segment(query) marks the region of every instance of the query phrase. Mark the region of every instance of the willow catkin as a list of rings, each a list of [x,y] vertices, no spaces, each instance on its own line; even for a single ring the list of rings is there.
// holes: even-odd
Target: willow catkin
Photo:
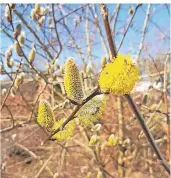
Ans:
[[[97,139],[97,135],[94,135],[90,138],[89,145],[94,145],[96,143]]]
[[[35,6],[35,12],[38,13],[40,12],[40,4],[36,3]]]
[[[61,142],[61,141],[65,141],[65,140],[73,135],[75,127],[75,121],[73,120],[69,121],[64,127],[65,128],[63,128],[58,132],[52,136],[52,139],[54,139]],[[61,127],[64,122],[65,122],[66,118],[62,118],[64,119],[61,119],[55,122],[55,123],[51,129],[52,132],[59,128],[60,127]]]
[[[89,101],[82,106],[78,112],[77,111],[76,117],[79,118],[80,124],[84,126],[86,126],[90,125],[95,122],[97,122],[98,119],[102,114],[105,108],[106,104],[106,97],[103,93],[102,95],[98,95],[94,97]]]
[[[113,134],[112,133],[109,137],[108,142],[107,142],[109,146],[114,146],[119,143],[117,142],[119,141],[117,136],[116,136]]]
[[[38,19],[38,14],[37,16],[36,11],[37,10],[33,9],[31,11],[30,17],[35,21],[39,20]]]
[[[34,44],[32,44],[32,48],[30,52],[28,57],[28,61],[32,64],[35,59],[36,51],[35,46],[34,48]]]
[[[68,58],[65,64],[65,69],[64,80],[64,84],[65,90],[67,94],[68,98],[76,102],[81,103],[83,98],[83,91],[81,81],[81,79],[78,67],[77,66],[74,61],[74,59],[70,57],[71,58]]]
[[[18,37],[18,41],[21,47],[24,46],[25,38],[25,33],[22,31],[20,35]]]
[[[23,55],[22,51],[17,41],[16,43],[15,41],[14,46],[15,50],[18,56],[22,57]]]
[[[40,17],[40,19],[38,20],[38,24],[37,28],[40,29],[45,21],[45,16],[44,16]]]
[[[55,119],[53,111],[48,101],[46,100],[41,100],[39,103],[38,112],[37,119],[37,123],[38,121],[39,125],[48,129],[52,128],[55,122]]]
[[[12,19],[9,6],[8,3],[5,7],[5,15],[4,15],[7,21],[10,22]]]
[[[14,31],[14,37],[15,39],[21,34],[22,26],[21,24],[17,24],[17,25]]]
[[[2,96],[5,96],[7,93],[7,89],[5,88],[3,88],[1,92]]]
[[[93,126],[91,130],[92,132],[96,132],[100,131],[101,127],[101,124],[97,124]]]
[[[107,62],[107,60],[105,56],[104,55],[101,59],[101,68],[104,68]]]
[[[7,66],[10,68],[12,68],[14,65],[14,61],[11,57],[7,62]]]
[[[104,176],[102,172],[100,171],[98,171],[97,176],[97,178],[104,178]]]
[[[10,58],[12,55],[12,51],[13,47],[14,46],[10,45],[7,51],[7,52]]]

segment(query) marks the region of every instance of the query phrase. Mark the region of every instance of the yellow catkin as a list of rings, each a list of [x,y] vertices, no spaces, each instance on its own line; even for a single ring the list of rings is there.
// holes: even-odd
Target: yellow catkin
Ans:
[[[55,119],[53,111],[48,101],[46,100],[41,100],[39,104],[38,110],[37,121],[39,124],[39,125],[48,129],[52,128],[55,122]]]
[[[83,91],[81,81],[81,79],[78,67],[77,66],[74,61],[74,59],[70,57],[71,58],[68,58],[65,64],[65,69],[64,80],[64,84],[65,90],[67,94],[68,98],[70,98],[70,99],[75,101],[79,103],[82,101],[83,97]]]
[[[34,63],[33,62],[35,58],[36,53],[36,49],[33,47],[35,46],[33,46],[30,52],[28,58],[28,60],[30,63]]]
[[[107,60],[105,56],[104,55],[101,59],[101,67],[104,68],[107,62]]]
[[[91,178],[92,176],[91,172],[88,172],[85,178]]]
[[[15,79],[14,85],[16,89],[18,88],[21,83],[21,79],[20,76],[16,76],[18,77]]]
[[[114,145],[118,144],[118,137],[113,134],[112,133],[109,137],[108,142],[107,142],[109,146],[116,146]]]
[[[40,11],[40,4],[36,3],[35,5],[35,9],[36,13],[39,13]]]
[[[33,9],[31,11],[30,17],[35,21],[39,20],[38,19],[38,14],[37,16],[36,11],[37,10]]]
[[[68,122],[63,129],[58,132],[54,135],[53,134],[52,139],[55,139],[60,142],[63,141],[64,141],[69,137],[73,135],[75,127],[75,121],[73,120],[69,122]],[[61,119],[55,122],[55,123],[51,129],[52,132],[59,128],[64,122],[66,119],[67,118],[62,118],[64,119]]]
[[[103,173],[100,171],[98,171],[97,176],[97,178],[104,178]]]
[[[98,95],[93,98],[80,108],[81,109],[77,112],[76,117],[79,118],[80,124],[86,126],[90,125],[95,122],[97,122],[97,120],[102,114],[105,108],[106,104],[106,95],[101,94],[103,95]]]
[[[97,135],[94,135],[90,138],[89,145],[94,145],[96,143],[97,139]]]
[[[113,60],[105,66],[105,67],[101,73],[98,81],[101,89],[106,92],[110,92],[116,95],[120,95],[129,94],[135,85],[136,82],[139,78],[139,71],[137,67],[133,62],[130,56],[131,55],[124,55],[118,54],[117,58]]]

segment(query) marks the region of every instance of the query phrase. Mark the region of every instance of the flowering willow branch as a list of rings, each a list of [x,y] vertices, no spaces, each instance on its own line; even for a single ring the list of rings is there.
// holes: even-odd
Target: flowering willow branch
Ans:
[[[131,108],[138,120],[148,140],[156,155],[160,162],[168,173],[170,174],[170,169],[162,155],[157,145],[156,144],[154,139],[146,125],[143,118],[138,109],[136,105],[129,94],[126,94],[124,95],[128,102]],[[101,15],[102,15],[105,28],[108,41],[111,52],[113,58],[116,58],[117,55],[112,38],[110,27],[108,19],[108,11],[105,5],[103,4],[100,5]]]
[[[66,126],[68,122],[69,123],[72,119],[73,121],[74,117],[81,107],[85,105],[83,104],[85,104],[90,100],[97,95],[104,94],[99,91],[99,87],[97,87],[93,92],[93,93],[89,95],[86,99],[84,99],[82,103],[76,106],[73,111],[69,116],[63,123],[60,127],[55,130],[45,141],[45,142],[51,138],[51,137],[57,133]]]

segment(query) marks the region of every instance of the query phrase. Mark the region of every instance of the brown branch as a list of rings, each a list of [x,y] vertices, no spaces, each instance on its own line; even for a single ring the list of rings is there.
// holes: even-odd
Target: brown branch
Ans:
[[[116,49],[114,44],[111,32],[111,29],[109,23],[108,14],[108,10],[104,4],[101,4],[100,7],[100,9],[102,16],[105,29],[108,41],[110,50],[112,55],[112,57],[116,57],[117,55]]]

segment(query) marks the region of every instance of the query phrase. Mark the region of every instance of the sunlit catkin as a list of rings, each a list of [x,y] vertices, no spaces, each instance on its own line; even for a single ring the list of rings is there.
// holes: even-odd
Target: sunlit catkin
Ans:
[[[76,117],[79,118],[80,124],[84,126],[86,126],[90,125],[95,122],[97,122],[98,119],[102,114],[105,108],[106,104],[106,95],[105,95],[101,94],[103,95],[98,95],[93,98],[81,107],[79,111],[77,112]]]
[[[40,29],[45,21],[45,16],[43,16],[38,20],[38,24],[37,28]]]
[[[25,33],[22,31],[20,35],[18,37],[18,41],[21,47],[24,45],[25,39]]]
[[[90,139],[89,144],[91,146],[95,144],[97,140],[97,135],[93,135]]]
[[[7,21],[10,22],[12,18],[11,15],[12,11],[11,13],[10,10],[8,3],[5,7],[5,15],[4,15]]]
[[[79,103],[82,101],[83,97],[83,91],[81,81],[81,79],[78,67],[77,66],[74,61],[74,59],[70,57],[71,58],[68,58],[65,64],[65,69],[64,80],[64,84],[65,90],[67,94],[67,97],[70,99]]]
[[[75,126],[75,121],[73,120],[71,121],[70,121],[63,127],[65,128],[61,128],[61,130],[54,135],[53,134],[52,139],[55,139],[60,142],[63,141],[65,141],[67,138],[72,136],[74,132]],[[62,118],[64,119],[61,119],[55,122],[55,123],[51,129],[52,132],[61,127],[64,122],[65,122],[66,118]]]
[[[101,128],[101,124],[97,124],[94,126],[93,127],[91,130],[92,132],[96,132],[100,131]]]
[[[104,68],[107,62],[107,60],[105,56],[104,55],[101,59],[101,68]]]
[[[97,178],[104,178],[103,173],[100,171],[98,171],[97,176]]]
[[[37,16],[36,11],[37,10],[33,9],[31,11],[30,17],[35,21],[39,20],[38,19],[38,14]]]
[[[52,109],[48,101],[46,100],[41,100],[39,103],[38,112],[37,119],[37,123],[38,121],[39,125],[48,129],[52,128],[55,122],[54,114]]]
[[[101,73],[98,81],[101,89],[106,92],[110,92],[116,95],[120,95],[129,94],[134,87],[136,82],[139,78],[139,70],[138,68],[133,62],[130,55],[123,55],[119,54],[118,53],[117,58],[113,59],[111,63],[106,64]]]
[[[108,143],[109,146],[113,146],[117,145],[119,140],[118,141],[118,137],[113,134],[112,134],[109,136]]]
[[[1,92],[2,96],[4,96],[8,93],[7,92],[6,88],[3,88]]]
[[[40,11],[40,4],[36,3],[35,5],[35,9],[36,13],[39,13]]]
[[[7,66],[10,68],[12,68],[14,65],[14,61],[11,57],[7,62]]]
[[[34,42],[32,45],[32,48],[30,52],[28,57],[28,61],[32,64],[35,58],[36,52],[36,50],[34,46]]]
[[[14,44],[14,48],[18,56],[22,57],[23,55],[22,51],[18,43],[19,42],[15,42]]]

